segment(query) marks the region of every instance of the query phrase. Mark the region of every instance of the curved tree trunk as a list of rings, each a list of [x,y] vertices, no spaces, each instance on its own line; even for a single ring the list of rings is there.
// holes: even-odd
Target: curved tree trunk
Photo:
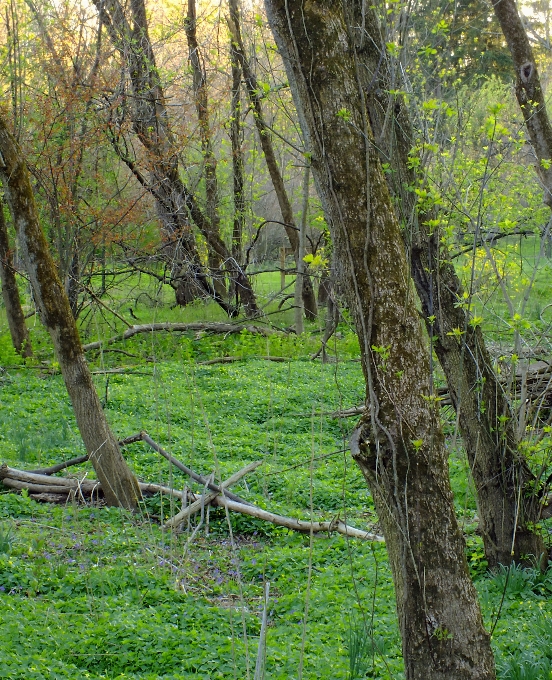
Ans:
[[[265,0],[270,19],[287,71],[305,137],[312,155],[312,168],[333,238],[337,268],[359,336],[363,368],[367,384],[366,413],[356,430],[351,443],[352,452],[372,491],[385,536],[393,574],[407,680],[494,679],[495,675],[489,636],[484,629],[475,591],[469,577],[464,553],[465,545],[454,514],[444,442],[429,376],[429,360],[410,285],[405,250],[383,173],[372,141],[355,56],[341,2],[330,0],[306,0],[293,8],[284,0]]]
[[[4,212],[4,204],[0,199],[0,277],[2,285],[2,294],[6,310],[6,314],[14,349],[24,357],[32,357],[33,353],[29,332],[25,322],[25,318],[22,308],[13,263],[12,252],[10,248],[8,232]]]
[[[404,229],[403,234],[412,233],[410,248],[411,272],[420,301],[428,333],[446,378],[452,402],[458,414],[458,420],[476,490],[480,528],[489,567],[537,559],[545,564],[546,552],[542,537],[532,530],[540,516],[540,506],[532,484],[535,479],[518,450],[519,445],[517,427],[508,400],[496,375],[480,329],[470,324],[469,316],[459,303],[463,300],[462,286],[452,263],[441,246],[438,231],[431,233],[427,223],[434,215],[419,213],[416,194],[407,188],[415,186],[419,178],[408,159],[414,140],[408,110],[400,97],[391,97],[388,91],[400,89],[394,78],[386,47],[375,11],[360,0],[346,0],[357,52],[359,76],[367,94],[367,110],[378,148],[384,161],[390,163],[393,171],[387,176]]]
[[[4,120],[0,118],[0,175],[8,204],[11,210],[24,264],[30,280],[41,319],[51,336],[82,439],[103,489],[108,504],[121,506],[132,510],[136,509],[140,493],[137,481],[121,454],[117,440],[111,432],[94,387],[89,369],[84,356],[78,332],[67,297],[50,254],[47,242],[38,222],[38,216],[27,169],[22,157],[22,151],[7,128]]]

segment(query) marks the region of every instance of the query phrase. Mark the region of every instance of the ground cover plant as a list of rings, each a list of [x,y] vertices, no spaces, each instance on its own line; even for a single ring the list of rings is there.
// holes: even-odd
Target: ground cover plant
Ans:
[[[301,536],[252,519],[214,509],[191,541],[196,521],[179,535],[163,529],[161,522],[177,511],[176,502],[158,496],[147,499],[136,516],[114,508],[40,505],[26,495],[0,494],[0,598],[2,617],[0,678],[254,678],[258,657],[263,659],[265,678],[401,678],[402,662],[391,578],[384,546],[335,536]],[[354,340],[343,325],[333,347],[339,361],[325,364],[310,362],[311,340],[252,336],[204,337],[168,335],[137,336],[116,347],[141,358],[147,351],[151,360],[146,363],[115,353],[97,354],[92,362],[97,388],[114,431],[121,438],[145,428],[166,448],[197,471],[223,478],[252,460],[263,459],[265,464],[234,489],[256,504],[279,513],[306,519],[331,519],[337,515],[355,527],[377,529],[372,502],[361,475],[347,455],[348,437],[354,421],[330,417],[333,411],[362,403],[363,383]],[[458,513],[468,540],[468,560],[479,591],[487,628],[492,630],[501,678],[549,678],[552,629],[552,577],[527,567],[487,574],[476,526],[475,507],[462,451],[453,444],[454,424],[451,419],[451,471]],[[57,366],[47,363],[3,369],[0,447],[2,460],[16,467],[37,468],[83,452]],[[190,482],[142,443],[126,447],[125,456],[140,479],[181,488]],[[221,356],[235,356],[241,348],[242,360],[227,364],[200,363]],[[259,657],[263,610],[269,623]],[[272,354],[289,358],[276,364],[257,357]],[[66,474],[90,475],[90,468],[82,465]],[[263,598],[267,582],[271,585],[266,606]],[[124,364],[124,373],[105,373]]]

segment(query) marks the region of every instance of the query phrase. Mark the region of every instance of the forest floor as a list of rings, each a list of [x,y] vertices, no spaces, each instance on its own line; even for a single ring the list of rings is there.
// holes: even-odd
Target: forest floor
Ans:
[[[26,494],[0,493],[0,678],[257,679],[403,678],[392,583],[384,546],[336,535],[300,535],[248,517],[213,509],[195,533],[199,516],[179,534],[163,528],[163,522],[179,510],[175,502],[155,495],[142,503],[138,514],[75,502],[60,506],[37,503]],[[372,501],[364,480],[348,454],[348,439],[356,418],[336,419],[331,412],[363,403],[363,385],[356,338],[344,325],[332,343],[333,362],[325,364],[309,360],[320,344],[320,329],[312,325],[304,336],[284,335],[258,336],[246,332],[225,337],[167,334],[140,335],[89,357],[99,393],[114,431],[121,439],[144,429],[175,457],[202,474],[224,479],[254,460],[265,462],[232,490],[271,512],[308,520],[340,518],[359,529],[378,531]],[[526,568],[488,574],[477,528],[475,504],[465,460],[450,412],[443,409],[456,507],[467,542],[467,556],[496,653],[500,679],[552,678],[552,574]],[[0,460],[18,468],[35,469],[84,453],[61,377],[43,339],[42,359],[24,366],[11,354],[4,334],[0,338]],[[187,484],[201,493],[201,489],[141,442],[126,447],[123,453],[140,479],[181,489]],[[85,464],[61,474],[92,477],[91,467]],[[226,364],[200,363],[223,356],[239,356],[241,360]],[[267,618],[266,644],[259,649],[263,611]],[[258,358],[271,355],[286,358],[278,364]],[[138,305],[132,309],[141,318],[147,312]]]

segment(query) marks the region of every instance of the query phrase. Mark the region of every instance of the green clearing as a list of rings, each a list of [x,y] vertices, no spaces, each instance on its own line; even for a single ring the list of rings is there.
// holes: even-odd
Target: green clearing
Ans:
[[[116,509],[41,505],[24,496],[0,494],[0,580],[3,634],[0,640],[0,678],[253,678],[263,609],[263,582],[270,582],[265,677],[276,679],[297,677],[301,666],[303,678],[401,678],[402,662],[390,574],[383,546],[332,536],[299,536],[252,519],[211,510],[208,536],[202,528],[188,544],[193,526],[178,536],[163,530],[158,521],[176,511],[169,500],[154,497],[144,502],[140,516],[132,517]],[[355,420],[333,420],[327,412],[362,403],[363,383],[355,340],[345,327],[333,346],[341,360],[325,365],[308,361],[309,352],[317,348],[318,336],[253,336],[203,337],[163,334],[140,336],[115,346],[139,358],[107,352],[91,358],[93,371],[126,365],[126,374],[96,374],[97,386],[115,432],[122,438],[144,428],[177,457],[200,472],[224,478],[248,462],[264,458],[265,464],[235,490],[270,511],[303,518],[330,519],[338,514],[356,527],[372,527],[376,521],[368,489],[344,449]],[[495,625],[503,591],[505,596],[493,637],[503,678],[548,678],[552,651],[552,573],[541,575],[530,568],[492,576],[486,574],[480,541],[475,532],[475,508],[461,451],[451,448],[451,470],[459,516],[468,539],[468,555],[489,629]],[[60,374],[52,361],[38,366],[6,368],[2,374],[0,448],[2,460],[17,467],[35,468],[83,453]],[[140,479],[183,487],[185,478],[142,444],[130,445],[124,452]],[[201,365],[198,361],[236,353],[248,358],[232,364]],[[253,358],[268,354],[290,357],[284,364]],[[536,675],[516,675],[516,662],[526,671],[534,666]],[[70,469],[69,474],[90,474],[85,466]],[[356,661],[364,675],[352,675],[350,669]]]

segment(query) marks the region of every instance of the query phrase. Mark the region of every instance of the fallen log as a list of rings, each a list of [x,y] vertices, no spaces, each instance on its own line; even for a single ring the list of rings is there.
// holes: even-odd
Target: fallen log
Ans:
[[[383,537],[351,527],[337,518],[328,522],[312,522],[281,516],[245,502],[237,502],[229,499],[227,487],[236,482],[249,472],[257,468],[264,461],[255,461],[235,473],[212,492],[202,497],[195,494],[188,490],[180,491],[156,484],[140,483],[142,493],[163,493],[182,499],[190,500],[191,504],[167,522],[166,527],[173,528],[181,524],[193,513],[210,504],[225,508],[229,511],[245,514],[300,533],[329,533],[336,532],[350,537],[380,542],[384,541]],[[83,499],[103,496],[101,485],[93,480],[70,478],[60,478],[15,469],[3,464],[0,468],[0,481],[7,487],[19,491],[24,489],[28,491],[30,496],[36,500],[58,503],[63,503],[72,498],[79,496]]]
[[[50,493],[54,493],[58,492],[67,493],[71,490],[79,490],[90,495],[98,489],[99,485],[98,481],[66,477],[62,478],[24,471],[8,467],[5,463],[0,468],[0,479],[4,482],[16,482],[19,484],[28,484],[33,486],[33,492],[37,486],[48,487]],[[13,487],[16,488],[26,488],[23,486]],[[42,490],[46,492],[46,487]]]
[[[212,333],[229,334],[241,333],[244,329],[253,334],[269,335],[275,333],[272,330],[249,324],[214,323],[159,323],[136,325],[132,326],[122,333],[107,339],[86,344],[83,347],[84,352],[88,351],[100,349],[105,346],[127,339],[139,334],[163,331],[168,332],[185,332],[196,331]]]
[[[250,505],[246,506],[232,501],[219,495],[212,500],[212,505],[226,508],[230,511],[251,516],[294,531],[307,534],[314,533],[331,533],[336,532],[346,536],[377,542],[383,542],[386,540],[382,536],[351,527],[337,518],[330,521],[316,522],[300,520],[279,515],[270,512],[259,507]]]

